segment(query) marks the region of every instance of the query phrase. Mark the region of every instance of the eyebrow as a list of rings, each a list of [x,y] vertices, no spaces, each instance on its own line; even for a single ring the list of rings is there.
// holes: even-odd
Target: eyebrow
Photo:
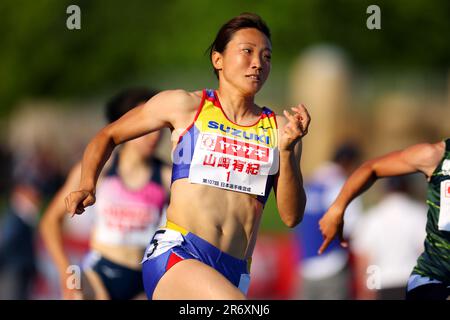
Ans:
[[[256,47],[256,44],[249,42],[241,42],[243,43],[238,43],[238,45],[245,44],[251,45]],[[265,47],[264,50],[270,50],[268,51],[272,52],[272,49],[269,47]]]

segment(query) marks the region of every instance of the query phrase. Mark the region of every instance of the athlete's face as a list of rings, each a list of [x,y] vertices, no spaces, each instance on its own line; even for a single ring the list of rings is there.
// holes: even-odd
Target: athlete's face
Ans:
[[[253,95],[259,91],[268,77],[271,67],[271,44],[269,40],[263,33],[256,29],[252,28],[247,28],[236,31],[228,43],[223,53],[214,52],[212,57],[215,68],[219,70],[219,81],[227,83],[238,89],[246,95]]]

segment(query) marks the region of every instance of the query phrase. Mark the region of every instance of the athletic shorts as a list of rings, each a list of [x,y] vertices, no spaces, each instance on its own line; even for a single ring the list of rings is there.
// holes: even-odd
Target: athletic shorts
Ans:
[[[417,274],[413,274],[409,277],[406,296],[406,300],[447,300],[450,296],[450,285],[437,280],[430,279],[429,277],[423,276]]]
[[[160,229],[155,232],[154,236],[146,250],[143,261],[142,273],[143,273],[144,288],[148,298],[152,299],[154,291],[159,281],[166,272],[173,266],[180,261],[187,259],[195,259],[213,268],[219,272],[234,285],[241,290],[244,295],[247,293],[250,281],[249,268],[249,261],[238,259],[220,250],[205,240],[168,221],[166,227]]]
[[[124,266],[115,263],[103,257],[99,252],[91,251],[86,257],[83,262],[83,270],[91,270],[97,273],[101,279],[103,284],[109,295],[111,300],[128,300],[133,298],[144,291],[142,280],[142,272],[139,270],[134,270]]]

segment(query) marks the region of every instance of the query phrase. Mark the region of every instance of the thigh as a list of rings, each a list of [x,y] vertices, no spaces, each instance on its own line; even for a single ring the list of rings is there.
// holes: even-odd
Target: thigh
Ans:
[[[83,272],[85,277],[87,281],[84,281],[84,285],[82,289],[84,299],[89,300],[109,300],[110,298],[109,294],[99,274],[95,270],[91,269],[88,269]]]
[[[101,254],[96,251],[90,251],[84,258],[82,264],[82,292],[84,300],[109,300],[110,298],[108,291],[105,286],[101,277],[99,273],[95,270],[100,262],[102,258]]]
[[[143,291],[134,296],[131,300],[147,300],[147,297],[145,292]]]
[[[176,300],[181,299],[204,300],[208,299],[217,300],[236,300],[245,299],[243,293],[220,273],[211,267],[195,259],[186,259],[177,263],[166,272],[159,281],[153,293],[153,299],[172,299]]]

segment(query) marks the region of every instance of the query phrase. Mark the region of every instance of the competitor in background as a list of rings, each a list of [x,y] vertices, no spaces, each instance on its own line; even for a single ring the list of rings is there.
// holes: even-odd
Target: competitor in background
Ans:
[[[322,243],[322,235],[317,227],[318,222],[323,216],[341,189],[349,175],[360,163],[360,149],[354,144],[349,142],[343,144],[336,148],[332,160],[324,162],[317,167],[306,182],[305,189],[308,200],[305,211],[305,215],[302,224],[295,228],[295,233],[300,255],[300,259],[298,267],[299,283],[296,299],[305,300],[347,300],[353,298],[351,289],[353,266],[351,262],[351,252],[340,246],[338,241],[332,242],[326,254],[318,255],[317,248]],[[347,209],[345,234],[346,238],[351,236],[362,213],[362,203],[358,198]]]
[[[103,172],[96,195],[98,201],[94,207],[95,220],[90,242],[91,251],[84,260],[82,267],[83,273],[81,289],[72,283],[74,275],[69,271],[70,261],[63,247],[63,222],[67,211],[64,204],[64,196],[79,185],[81,171],[81,163],[76,164],[71,170],[65,183],[52,200],[44,214],[40,224],[40,231],[47,248],[57,267],[60,277],[61,290],[64,299],[131,299],[143,292],[141,267],[140,263],[145,247],[155,231],[162,222],[163,210],[167,201],[170,181],[170,168],[153,155],[160,138],[160,132],[156,131],[137,139],[127,142],[114,155],[111,162]],[[156,93],[147,89],[136,88],[124,91],[111,99],[106,106],[106,117],[111,124],[128,111],[144,103]],[[70,223],[76,223],[73,219]]]
[[[427,234],[424,245],[425,249],[417,261],[408,282],[406,299],[447,299],[450,294],[450,263],[449,259],[450,253],[450,139],[436,143],[425,143],[414,145],[403,150],[394,152],[365,162],[349,177],[339,194],[337,198],[319,223],[324,240],[318,252],[322,254],[337,234],[342,246],[347,246],[342,234],[344,223],[344,212],[351,201],[370,187],[378,178],[404,175],[419,172],[424,174],[428,181],[428,193],[427,197],[428,211],[426,229]],[[402,228],[401,223],[397,228]]]

